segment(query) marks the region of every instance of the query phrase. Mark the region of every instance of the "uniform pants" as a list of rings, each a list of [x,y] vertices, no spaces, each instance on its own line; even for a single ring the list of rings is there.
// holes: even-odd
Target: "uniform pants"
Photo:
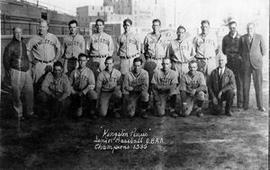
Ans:
[[[78,66],[78,64],[77,59],[73,58],[75,59],[64,59],[64,73],[65,73],[69,76],[73,70],[75,70]]]
[[[128,59],[121,58],[120,61],[120,71],[122,74],[123,75],[127,74],[130,70],[131,71],[133,65],[133,61],[135,57],[132,57]]]
[[[188,63],[173,62],[172,63],[172,69],[173,69],[179,73],[180,73],[180,75],[187,73],[189,71],[188,64]]]
[[[183,114],[187,116],[191,114],[192,110],[196,107],[197,107],[201,108],[205,99],[206,94],[202,91],[196,92],[194,96],[191,96],[190,93],[184,92],[186,91],[181,91],[181,96],[183,103],[182,107],[183,113]]]
[[[215,57],[211,57],[210,59],[197,59],[198,67],[198,71],[199,71],[203,72],[206,78],[208,78],[208,77],[211,73],[217,66],[217,62]]]
[[[32,67],[32,71],[33,81],[34,83],[38,83],[39,79],[46,73],[52,71],[53,63],[54,62],[46,63],[38,62]]]
[[[108,107],[109,109],[110,99],[113,101],[114,106],[114,110],[116,110],[116,109],[121,107],[121,100],[122,94],[118,93],[117,94],[114,90],[114,92],[101,92],[99,102],[99,110],[100,116],[106,117],[105,116],[107,115]]]
[[[256,95],[257,106],[258,108],[262,108],[263,106],[262,100],[263,102],[262,95],[262,68],[255,69],[250,65],[249,67],[245,67],[244,70],[244,87],[243,85],[244,91],[244,96],[243,94],[244,100],[244,108],[248,108],[249,106],[249,95],[250,89],[251,77],[251,73],[253,77],[253,81]]]
[[[80,96],[77,94],[71,94],[71,98],[72,106],[77,109],[77,108],[81,107],[86,108],[89,106],[91,110],[94,110],[96,105],[94,101],[97,100],[97,93],[93,90],[89,90],[89,92],[84,95]]]
[[[31,71],[29,70],[26,72],[20,71],[13,69],[11,69],[10,72],[11,79],[12,93],[13,107],[17,113],[19,118],[23,116],[23,105],[21,99],[21,95],[23,94],[25,101],[26,109],[26,113],[29,115],[33,114],[33,81],[31,75]]]
[[[149,101],[149,94],[146,92],[133,92],[128,94],[127,95],[125,99],[127,104],[127,105],[124,105],[125,108],[125,106],[127,107],[126,111],[127,109],[127,115],[132,117],[134,116],[136,111],[136,107],[138,103],[138,101],[143,102],[141,103],[145,102],[144,103]],[[146,108],[143,108],[141,109],[145,111]]]
[[[95,76],[95,79],[97,79],[98,74],[105,69],[105,61],[106,57],[101,58],[97,57],[92,57],[87,63],[87,67],[90,68],[93,72]]]
[[[153,75],[155,70],[158,69],[162,68],[162,59],[155,60],[153,59],[147,59],[144,65],[144,68],[147,72],[148,70],[149,78],[150,81],[148,82],[151,82]]]

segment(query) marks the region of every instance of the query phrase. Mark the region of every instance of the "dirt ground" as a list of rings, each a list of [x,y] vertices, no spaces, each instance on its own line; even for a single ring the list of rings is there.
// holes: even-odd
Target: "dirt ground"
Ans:
[[[2,93],[1,100],[0,141],[0,169],[51,169],[62,170],[73,169],[77,170],[100,169],[158,169],[212,170],[218,170],[222,169],[231,170],[268,170],[268,113],[257,112],[255,105],[254,89],[252,86],[251,91],[251,109],[245,112],[241,110],[235,111],[232,117],[228,117],[224,115],[215,116],[208,114],[201,118],[195,116],[174,118],[167,116],[162,118],[153,116],[146,120],[139,117],[131,118],[133,119],[125,118],[116,119],[111,117],[95,120],[85,118],[80,120],[66,119],[52,121],[44,120],[27,120],[22,122],[19,130],[16,118],[10,116],[8,109],[8,99],[7,95]],[[131,137],[131,132],[135,130],[142,135],[147,135],[147,137],[142,137],[141,149],[134,149],[134,143],[130,149],[99,150],[98,151],[95,139],[103,136],[105,131],[118,132],[122,131],[127,132]],[[268,107],[268,98],[269,90],[268,83],[264,81],[264,105]],[[154,140],[146,145],[147,138]],[[130,137],[122,137],[122,139],[130,139]],[[117,145],[115,142],[111,145]]]

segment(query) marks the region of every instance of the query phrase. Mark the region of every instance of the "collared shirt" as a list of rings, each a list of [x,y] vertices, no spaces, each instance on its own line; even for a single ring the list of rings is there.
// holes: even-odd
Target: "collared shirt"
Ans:
[[[123,92],[129,92],[125,89],[128,87],[133,87],[134,91],[138,91],[140,92],[144,91],[147,92],[149,87],[149,78],[147,70],[141,69],[140,73],[136,74],[132,71],[125,75],[123,83]]]
[[[219,76],[222,76],[224,74],[225,68],[226,67],[220,68],[219,66]]]
[[[120,86],[121,74],[119,70],[113,69],[111,73],[109,73],[106,69],[99,73],[99,74],[97,78],[97,83],[96,88],[98,93],[100,93],[102,91],[106,92],[110,92],[114,90],[119,84]]]
[[[163,35],[162,37],[161,33],[159,36],[157,36],[153,33],[148,33],[150,34],[147,34],[144,40],[144,52],[146,59],[150,58],[159,59],[164,58],[166,54],[166,49],[167,45]]]
[[[42,84],[42,85],[41,89],[48,94],[53,94],[57,96],[64,95],[62,96],[68,97],[70,95],[71,89],[70,83],[68,79],[67,75],[63,74],[58,78],[56,79],[50,71],[46,76]]]
[[[195,89],[196,90],[201,90],[205,91],[207,90],[205,78],[203,73],[202,72],[196,71],[193,76],[190,72],[189,72],[183,75],[180,84],[180,90],[186,91],[187,92],[191,92]]]
[[[139,39],[138,36],[131,32],[129,33],[124,33],[120,35],[117,41],[118,45],[118,56],[130,57],[140,53],[140,48],[141,44]]]
[[[210,34],[206,35],[204,34],[200,34],[194,38],[193,42],[196,54],[196,58],[201,59],[208,59],[216,56],[216,50],[218,47],[217,41],[217,37],[213,34],[208,33]]]
[[[113,41],[111,36],[103,32],[101,33],[97,33],[93,34],[90,38],[90,56],[95,56],[106,55],[111,56],[113,55],[114,47]]]
[[[152,84],[154,84],[162,86],[169,86],[175,84],[179,83],[178,82],[178,75],[176,71],[171,70],[171,69],[166,72],[165,73],[163,69],[160,69],[156,70],[151,81]]]
[[[172,61],[177,62],[186,63],[188,62],[194,57],[195,53],[192,43],[186,39],[185,39],[181,41],[176,39],[176,40],[171,41],[167,49],[166,56],[170,58]]]
[[[50,33],[47,33],[44,38],[38,35],[34,35],[29,41],[27,44],[27,49],[32,57],[42,61],[46,61],[57,60],[60,54],[60,43],[57,37],[54,35]]]
[[[239,48],[240,40],[240,36],[237,32],[236,35],[231,36],[233,35],[228,34],[223,38],[222,43],[222,51],[225,55],[230,56],[239,55]]]
[[[64,57],[67,59],[69,59],[73,57],[78,58],[78,55],[81,53],[85,53],[85,41],[82,35],[78,34],[74,35],[76,36],[71,35],[67,35],[64,39],[63,43]]]
[[[87,68],[89,67],[85,67],[81,69],[80,68],[73,70],[70,76],[70,81],[72,88],[76,91],[82,91],[85,95],[90,89],[94,89],[95,87],[95,79],[94,74],[91,69]]]

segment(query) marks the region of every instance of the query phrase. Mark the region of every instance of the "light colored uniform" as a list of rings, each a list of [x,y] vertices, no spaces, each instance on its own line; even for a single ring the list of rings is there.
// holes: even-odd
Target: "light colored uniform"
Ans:
[[[32,69],[33,73],[33,80],[35,84],[45,72],[46,67],[50,67],[52,66],[54,61],[58,60],[58,59],[60,55],[60,43],[57,37],[51,33],[47,33],[47,34],[44,38],[38,35],[34,35],[29,41],[27,44],[27,50],[29,51],[31,58],[35,64],[34,64]]]
[[[181,78],[179,89],[184,93],[185,93],[184,98],[182,102],[185,103],[186,103],[183,109],[185,115],[189,115],[191,112],[193,108],[195,102],[199,100],[200,101],[204,101],[206,97],[207,88],[205,78],[203,73],[199,71],[195,71],[197,72],[192,76],[189,72],[183,75],[182,80]],[[191,94],[191,93],[195,88],[196,92],[194,96],[189,95]]]
[[[144,40],[144,52],[146,61],[145,66],[145,68],[149,73],[150,76],[150,71],[152,73],[150,77],[151,80],[152,76],[152,75],[155,68],[149,68],[148,70],[147,66],[148,66],[150,62],[154,62],[156,64],[156,68],[159,69],[163,66],[161,65],[162,61],[162,58],[164,58],[166,54],[167,41],[163,35],[161,33],[159,37],[152,33],[148,33],[150,34],[147,34]]]
[[[121,35],[119,37],[117,41],[118,45],[118,52],[117,54],[120,58],[120,70],[123,75],[127,74],[131,69],[133,65],[133,62],[134,58],[139,57],[141,49],[140,47],[141,45],[140,41],[138,38],[138,36],[131,32],[132,33],[124,33]]]
[[[108,109],[109,105],[109,100],[110,102],[111,97],[116,97],[114,98],[119,99],[122,97],[122,93],[120,88],[121,74],[119,70],[113,69],[111,73],[109,73],[106,69],[99,73],[99,74],[97,78],[97,82],[96,89],[99,99],[100,115],[102,116],[106,116],[107,114]]]
[[[186,73],[189,71],[188,66],[189,60],[190,62],[193,58],[195,54],[195,52],[192,43],[186,39],[185,39],[181,41],[177,40],[172,40],[168,46],[166,53],[166,57],[170,58],[172,62],[172,67],[181,75]]]
[[[194,38],[193,42],[196,54],[195,57],[197,59],[198,63],[198,70],[203,72],[206,75],[210,75],[211,71],[215,69],[217,67],[216,50],[218,49],[217,38],[214,34],[209,33],[208,35],[199,34],[199,35]]]
[[[67,35],[64,39],[63,44],[64,64],[64,71],[65,73],[69,72],[70,73],[78,66],[78,62],[69,60],[72,58],[76,58],[78,61],[78,55],[81,53],[85,53],[85,41],[83,36],[79,34],[74,35],[76,36],[71,35]]]
[[[132,71],[125,75],[123,83],[123,94],[126,95],[127,95],[127,114],[131,116],[134,116],[135,114],[137,102],[139,100],[143,102],[148,102],[149,100],[149,95],[148,91],[149,85],[149,78],[147,70],[141,69],[141,72],[136,75],[135,75],[133,71]],[[133,89],[132,91],[128,91],[129,87],[132,87]]]
[[[153,91],[155,103],[155,108],[156,108],[159,115],[164,115],[165,113],[166,103],[169,97],[173,95],[179,94],[179,92],[177,89],[178,79],[178,75],[176,71],[170,69],[166,74],[163,70],[164,69],[157,69],[159,70],[155,70],[155,72],[151,81],[151,83],[154,87],[153,86]],[[166,88],[166,90],[159,90],[159,88]]]
[[[111,56],[113,55],[114,47],[113,41],[111,36],[104,32],[100,33],[97,33],[93,34],[90,38],[90,49],[89,47],[91,60],[90,63],[90,68],[95,74],[97,68],[98,70],[99,68],[99,72],[105,69],[105,61],[106,57]],[[96,66],[98,65],[99,67]]]

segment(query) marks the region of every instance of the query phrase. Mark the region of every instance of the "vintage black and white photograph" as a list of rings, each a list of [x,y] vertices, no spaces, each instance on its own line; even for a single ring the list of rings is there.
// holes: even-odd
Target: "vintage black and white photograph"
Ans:
[[[269,0],[263,0],[43,0],[0,0],[1,26],[1,60],[0,140],[0,169],[7,170],[171,170],[268,170],[269,132]]]

